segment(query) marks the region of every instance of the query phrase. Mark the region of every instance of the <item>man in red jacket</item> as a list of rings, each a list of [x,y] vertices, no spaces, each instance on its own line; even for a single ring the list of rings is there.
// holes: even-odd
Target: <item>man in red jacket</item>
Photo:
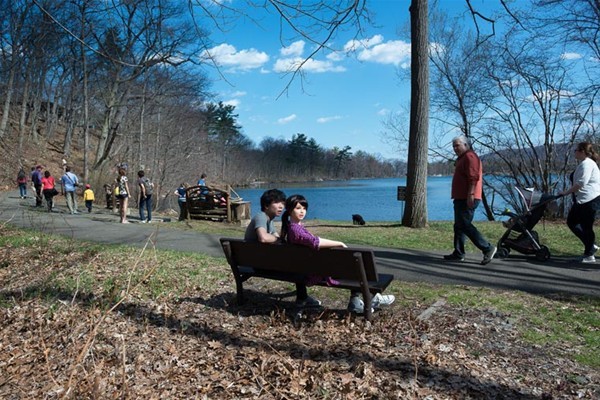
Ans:
[[[485,239],[472,223],[475,211],[482,198],[482,166],[481,161],[477,155],[471,148],[466,136],[458,136],[452,140],[453,149],[458,157],[455,164],[455,170],[452,182],[452,197],[454,205],[454,252],[444,256],[444,260],[455,261],[465,261],[465,243],[467,236],[475,246],[483,252],[482,266],[488,264],[494,258],[497,248]]]

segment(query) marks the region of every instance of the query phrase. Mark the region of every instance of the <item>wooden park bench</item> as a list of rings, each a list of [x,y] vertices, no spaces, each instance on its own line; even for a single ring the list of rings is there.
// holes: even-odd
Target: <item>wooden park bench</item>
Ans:
[[[207,186],[193,186],[186,189],[186,206],[188,210],[188,218],[195,219],[203,219],[233,222],[237,222],[250,219],[250,201],[244,201],[234,192],[230,186],[225,190]]]
[[[231,222],[232,218],[231,215],[230,198],[229,193],[223,190],[206,186],[193,186],[186,189],[186,206],[188,210],[188,214],[189,218],[196,219],[225,220]]]
[[[373,250],[350,248],[339,248],[315,250],[305,246],[285,244],[267,244],[230,238],[221,238],[220,242],[235,279],[238,305],[244,303],[243,283],[251,277],[255,277],[297,283],[305,282],[308,275],[330,277],[339,281],[340,285],[328,286],[326,282],[317,283],[317,285],[340,289],[347,289],[361,291],[364,300],[365,318],[370,320],[372,316],[371,307],[371,301],[374,294],[383,292],[393,280],[393,274],[378,274]]]

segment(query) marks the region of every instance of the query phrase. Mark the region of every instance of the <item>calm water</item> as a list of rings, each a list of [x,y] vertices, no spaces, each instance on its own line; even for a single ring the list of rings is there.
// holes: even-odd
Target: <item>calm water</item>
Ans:
[[[404,202],[397,200],[397,186],[406,186],[406,180],[401,178],[387,178],[383,179],[370,179],[300,184],[294,185],[287,184],[276,188],[284,191],[286,195],[301,194],[307,198],[309,205],[307,219],[317,219],[341,221],[351,221],[351,214],[361,214],[366,221],[401,221],[404,210]],[[428,219],[432,221],[441,220],[453,220],[452,202],[450,198],[451,180],[450,176],[428,178]],[[246,201],[251,201],[251,210],[253,215],[260,210],[260,196],[268,187],[234,190]],[[485,220],[482,205],[477,210],[475,220]]]

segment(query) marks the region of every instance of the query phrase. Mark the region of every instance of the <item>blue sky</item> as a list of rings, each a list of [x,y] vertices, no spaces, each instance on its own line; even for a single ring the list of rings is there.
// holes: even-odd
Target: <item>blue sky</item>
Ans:
[[[375,0],[368,2],[368,7],[373,13],[376,27],[368,26],[364,36],[368,39],[357,47],[353,40],[353,32],[342,33],[331,43],[339,52],[321,52],[304,67],[304,81],[297,77],[292,83],[287,93],[282,94],[290,79],[285,73],[289,66],[311,53],[315,45],[298,38],[281,43],[279,35],[279,20],[262,8],[247,9],[249,16],[256,19],[260,25],[248,20],[239,20],[226,32],[212,32],[210,54],[219,64],[220,70],[208,70],[216,100],[235,106],[244,133],[257,144],[265,137],[289,139],[295,134],[302,133],[312,138],[325,148],[351,146],[353,152],[360,150],[388,159],[405,157],[382,139],[383,122],[388,114],[408,106],[410,91],[408,75],[400,79],[398,71],[410,67],[410,46],[407,26],[409,19],[409,0]],[[462,0],[441,0],[440,6],[464,12],[466,2]],[[480,6],[484,0],[475,0],[472,4]],[[230,1],[229,5],[234,7],[240,2]],[[357,49],[353,52],[343,51],[353,47]]]

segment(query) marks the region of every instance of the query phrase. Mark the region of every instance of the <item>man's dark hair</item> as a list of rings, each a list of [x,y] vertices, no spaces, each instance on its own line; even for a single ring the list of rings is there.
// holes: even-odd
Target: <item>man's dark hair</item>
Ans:
[[[272,189],[265,191],[262,195],[260,199],[261,209],[263,211],[273,203],[282,202],[286,202],[286,197],[285,193],[280,190],[276,189]]]

